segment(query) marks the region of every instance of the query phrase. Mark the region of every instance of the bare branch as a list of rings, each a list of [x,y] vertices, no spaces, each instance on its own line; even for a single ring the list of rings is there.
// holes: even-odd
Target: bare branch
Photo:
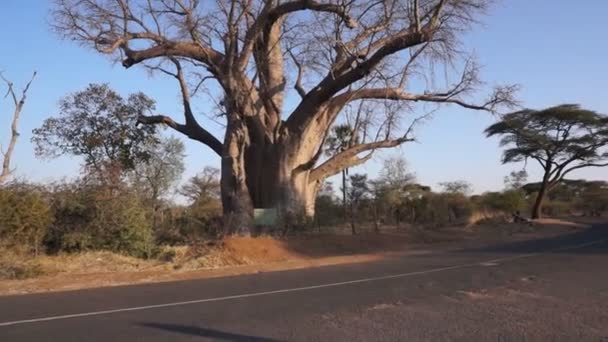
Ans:
[[[27,93],[38,72],[34,71],[31,78],[23,89],[20,98],[18,99],[12,82],[7,79],[0,73],[0,77],[8,86],[7,95],[10,94],[14,102],[14,109],[11,127],[11,136],[7,150],[2,152],[3,161],[2,166],[2,171],[0,174],[0,184],[4,183],[10,176],[14,170],[11,169],[11,159],[19,136],[18,127],[19,118],[22,110],[27,98]]]
[[[414,0],[414,6],[413,10],[415,26],[417,32],[419,32],[421,29],[420,13],[419,4],[419,0]]]
[[[413,141],[413,139],[405,135],[403,137],[395,139],[390,139],[362,144],[355,145],[337,154],[320,165],[311,171],[309,178],[309,182],[312,182],[324,179],[340,172],[341,170],[355,166],[365,162],[371,158],[373,152],[377,149],[388,148],[397,146],[409,141]],[[359,154],[370,150],[372,153],[370,153],[364,157],[358,157]]]
[[[298,70],[297,77],[294,87],[297,92],[303,99],[306,95],[306,92],[303,87],[302,85],[303,67],[302,65],[297,59],[291,50],[288,51],[288,52]]]
[[[177,79],[179,83],[182,96],[182,101],[184,109],[185,124],[179,124],[169,117],[161,115],[153,116],[149,116],[141,115],[138,119],[138,124],[164,124],[194,140],[196,140],[210,147],[216,153],[221,156],[223,149],[223,144],[209,132],[200,126],[193,114],[190,103],[190,93],[184,76],[182,67],[180,63],[176,58],[170,57],[169,60],[176,66],[176,73],[171,72],[159,67],[150,67],[153,69],[161,71]]]

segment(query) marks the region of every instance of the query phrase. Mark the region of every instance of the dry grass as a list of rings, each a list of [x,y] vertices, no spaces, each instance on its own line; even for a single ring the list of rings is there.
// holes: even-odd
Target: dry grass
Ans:
[[[558,220],[542,220],[531,226],[523,224],[498,223],[448,227],[437,230],[427,230],[413,227],[383,228],[381,234],[367,232],[356,235],[330,234],[303,235],[281,239],[266,236],[254,238],[234,237],[215,242],[193,246],[163,247],[157,258],[145,260],[103,251],[35,257],[23,251],[0,249],[0,294],[22,293],[104,286],[228,275],[257,272],[376,260],[392,253],[415,253],[426,250],[425,245],[474,240],[501,240],[508,236],[519,234],[515,239],[558,233],[580,228],[584,225]]]
[[[495,221],[506,221],[506,217],[504,213],[499,211],[485,210],[478,210],[473,212],[470,216],[467,221],[467,225],[468,227],[479,224],[484,222]]]

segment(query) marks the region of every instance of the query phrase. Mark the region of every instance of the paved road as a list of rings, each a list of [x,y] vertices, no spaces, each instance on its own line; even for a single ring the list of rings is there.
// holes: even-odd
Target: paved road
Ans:
[[[195,341],[208,340],[231,341],[336,341],[473,340],[571,340],[608,341],[608,226],[596,226],[587,230],[555,238],[388,259],[378,262],[212,279],[95,289],[56,293],[0,297],[0,341]]]

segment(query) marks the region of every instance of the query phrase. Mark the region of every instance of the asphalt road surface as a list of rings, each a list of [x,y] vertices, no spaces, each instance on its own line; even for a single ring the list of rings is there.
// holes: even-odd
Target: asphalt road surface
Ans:
[[[219,278],[41,294],[0,297],[0,341],[199,341],[203,340],[236,341],[508,341],[548,340],[569,341],[608,341],[608,225],[595,227],[556,238],[390,258],[377,262]]]

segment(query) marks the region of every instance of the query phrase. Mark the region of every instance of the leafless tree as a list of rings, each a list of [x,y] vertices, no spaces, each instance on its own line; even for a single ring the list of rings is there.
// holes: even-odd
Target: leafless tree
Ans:
[[[0,72],[0,78],[3,80],[7,87],[7,91],[5,97],[6,98],[10,97],[13,103],[14,108],[10,130],[11,133],[9,142],[6,152],[0,146],[0,153],[3,157],[2,170],[0,174],[0,185],[7,181],[11,175],[13,170],[11,168],[11,159],[19,136],[18,129],[19,118],[27,97],[27,93],[36,75],[34,71],[30,80],[22,90],[20,95],[18,98],[18,93],[15,89],[14,84],[6,78]]]
[[[221,157],[221,186],[225,223],[231,233],[247,233],[252,221],[252,208],[278,207],[283,214],[314,214],[314,196],[325,178],[369,160],[375,150],[397,146],[413,139],[407,123],[412,121],[413,103],[454,104],[470,109],[495,111],[499,106],[512,103],[513,86],[498,87],[485,99],[476,104],[467,101],[467,96],[482,85],[477,76],[479,67],[461,49],[459,38],[484,12],[491,0],[219,0],[213,1],[179,0],[55,0],[53,27],[60,35],[118,59],[126,69],[138,64],[174,76],[180,87],[184,110],[184,121],[180,123],[165,115],[141,116],[140,124],[164,124],[206,145]],[[333,124],[346,121],[341,116],[351,108],[358,108],[363,101],[368,109],[359,142],[323,161],[323,141]],[[218,139],[199,124],[191,108],[191,97],[206,80],[214,80],[207,93],[219,95],[218,103],[225,126],[224,138]],[[460,76],[441,79],[436,74],[453,75],[461,67]]]

